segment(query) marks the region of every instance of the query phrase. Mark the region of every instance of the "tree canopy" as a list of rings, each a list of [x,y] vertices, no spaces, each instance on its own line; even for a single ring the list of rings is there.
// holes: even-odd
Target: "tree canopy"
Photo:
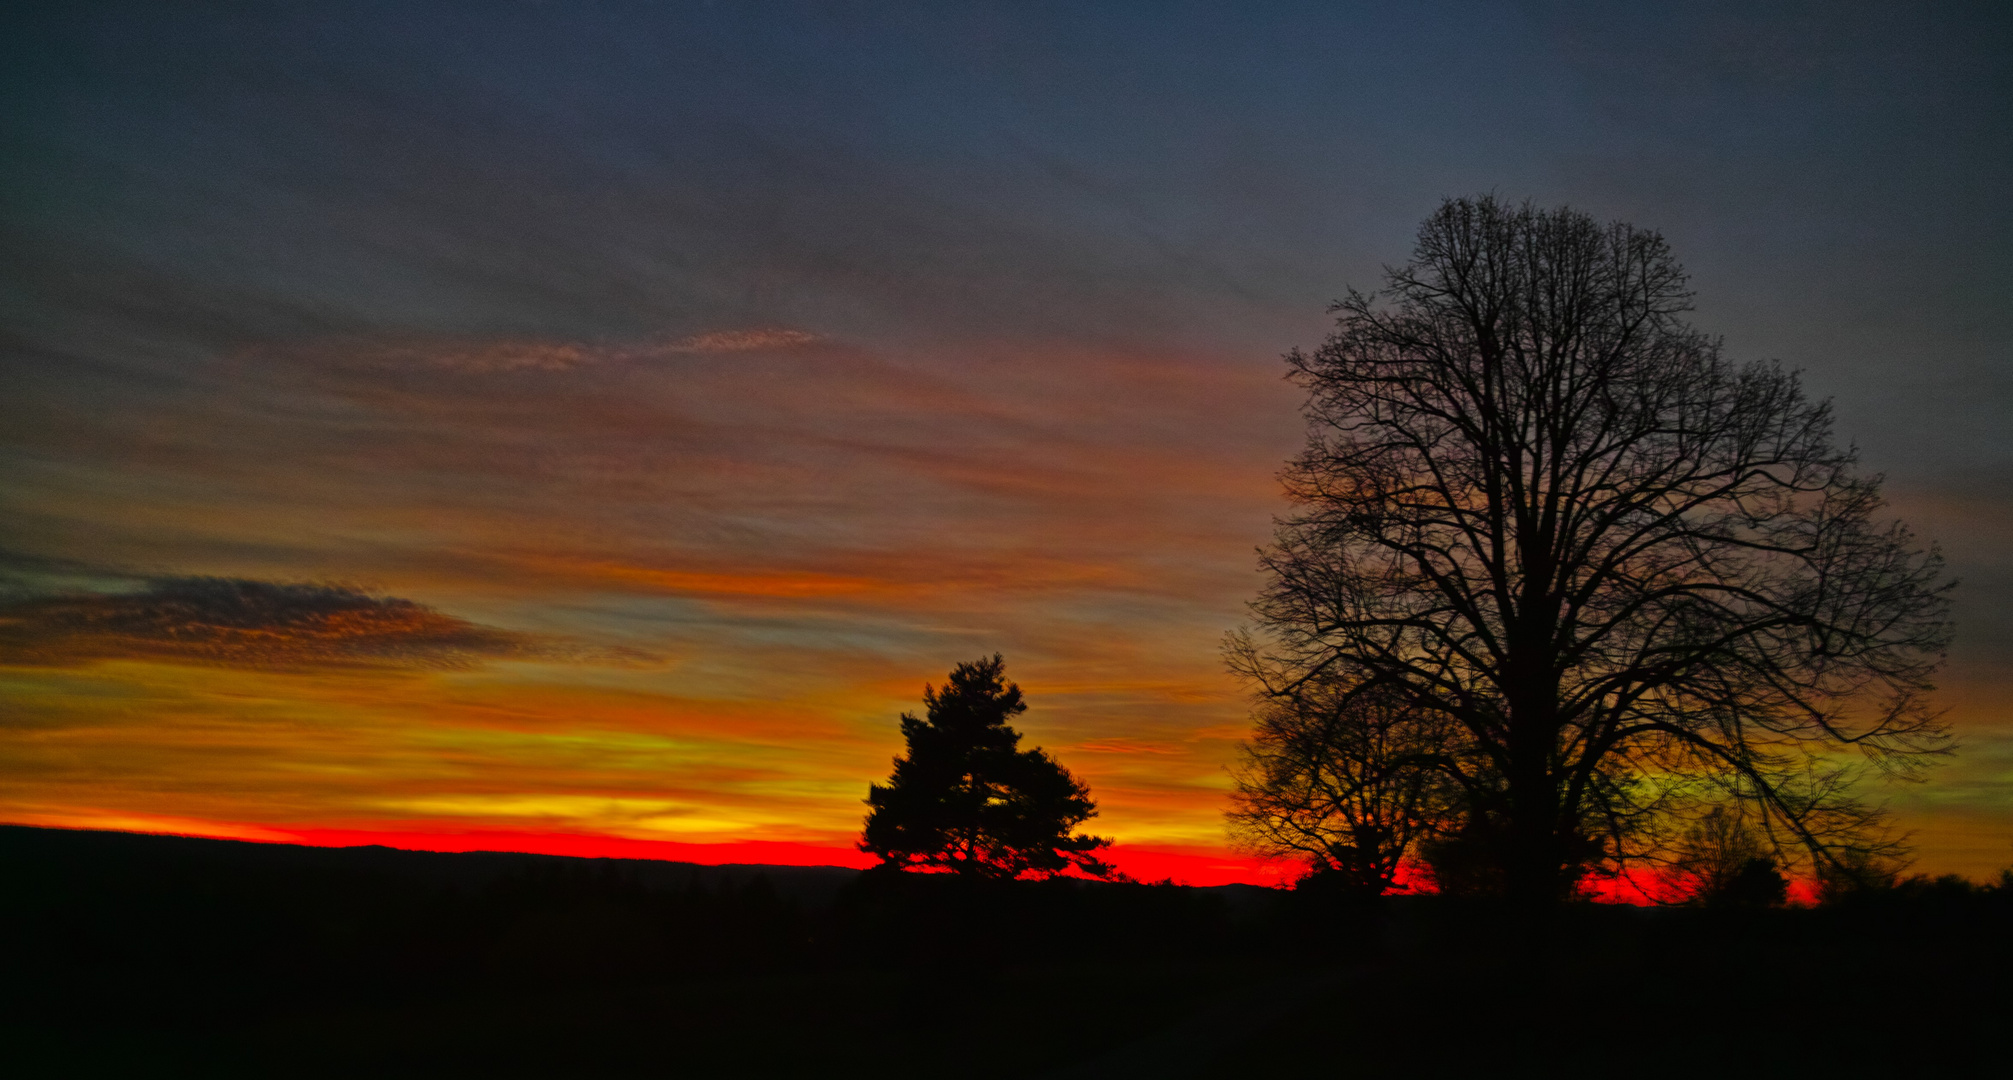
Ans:
[[[942,690],[925,686],[926,717],[900,717],[908,754],[896,758],[889,782],[870,786],[861,850],[881,858],[883,866],[943,871],[988,878],[1015,878],[1030,874],[1049,876],[1071,870],[1107,878],[1116,872],[1094,854],[1109,844],[1107,839],[1074,833],[1075,828],[1098,813],[1087,787],[1043,749],[1019,749],[1020,735],[1007,722],[1027,709],[1019,686],[1004,678],[1004,658],[995,656],[955,666]]]
[[[1940,557],[1882,514],[1879,478],[1858,472],[1855,450],[1834,444],[1829,404],[1807,400],[1796,374],[1771,363],[1738,364],[1682,317],[1691,305],[1686,276],[1655,232],[1484,198],[1448,200],[1422,226],[1411,262],[1388,270],[1384,289],[1339,301],[1336,328],[1316,351],[1287,354],[1291,377],[1306,391],[1307,447],[1282,474],[1295,509],[1278,523],[1251,629],[1231,637],[1231,666],[1254,681],[1262,700],[1255,764],[1241,776],[1239,813],[1252,846],[1281,850],[1282,830],[1349,838],[1368,804],[1429,810],[1408,828],[1367,834],[1391,854],[1431,855],[1446,878],[1540,902],[1571,894],[1587,872],[1666,852],[1690,823],[1720,807],[1737,806],[1775,858],[1795,849],[1826,865],[1882,845],[1877,813],[1849,797],[1851,749],[1885,770],[1906,774],[1948,745],[1926,695],[1949,634]],[[1331,790],[1299,809],[1280,798],[1316,778]],[[1297,744],[1280,733],[1329,729]]]

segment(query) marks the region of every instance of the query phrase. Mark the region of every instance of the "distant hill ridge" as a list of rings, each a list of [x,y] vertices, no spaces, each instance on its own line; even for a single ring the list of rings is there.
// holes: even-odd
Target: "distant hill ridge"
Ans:
[[[539,868],[572,868],[583,872],[621,875],[655,891],[739,890],[764,877],[779,896],[809,907],[824,907],[862,871],[846,867],[755,864],[708,864],[629,858],[584,857],[510,852],[439,852],[407,850],[379,845],[333,847],[99,830],[0,825],[0,864],[17,874],[34,865],[46,872],[101,877],[172,868],[184,871],[210,868],[231,874],[303,871],[347,872],[404,879],[416,885],[459,888],[471,892]]]

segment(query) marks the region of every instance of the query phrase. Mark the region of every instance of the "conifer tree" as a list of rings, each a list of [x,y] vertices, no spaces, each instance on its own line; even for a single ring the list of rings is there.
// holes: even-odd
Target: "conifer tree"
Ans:
[[[1087,787],[1043,749],[1020,750],[1021,735],[1007,721],[1027,709],[1019,686],[1005,679],[1003,657],[958,664],[941,691],[925,686],[926,718],[904,714],[900,722],[909,753],[896,759],[888,783],[870,785],[869,806],[860,849],[881,858],[884,866],[943,871],[988,878],[1015,878],[1030,874],[1052,876],[1072,869],[1099,877],[1115,877],[1116,871],[1095,856],[1110,841],[1073,832],[1097,812]]]

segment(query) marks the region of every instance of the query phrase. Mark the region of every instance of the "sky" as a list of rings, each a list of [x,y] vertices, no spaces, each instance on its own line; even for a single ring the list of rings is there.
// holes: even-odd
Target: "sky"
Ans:
[[[396,3],[12,4],[0,19],[0,783],[0,821],[283,840],[854,865],[864,795],[902,749],[897,719],[956,663],[999,652],[1031,705],[1016,725],[1090,784],[1120,867],[1202,883],[1290,876],[1231,851],[1221,817],[1250,703],[1218,652],[1259,585],[1255,556],[1285,506],[1275,474],[1305,436],[1280,354],[1320,343],[1330,301],[1406,259],[1418,224],[1443,198],[1489,193],[1661,230],[1693,277],[1697,322],[1734,356],[1799,367],[1903,519],[1942,548],[1961,587],[1941,698],[1961,749],[1921,783],[1871,787],[1914,835],[1921,870],[1986,875],[2013,861],[2013,97],[2013,18],[1993,4]]]

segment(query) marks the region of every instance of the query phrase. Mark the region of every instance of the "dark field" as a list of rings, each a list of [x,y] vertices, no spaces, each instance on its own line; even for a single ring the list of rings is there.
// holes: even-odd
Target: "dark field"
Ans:
[[[1065,882],[982,887],[943,878],[886,878],[830,868],[730,867],[532,856],[321,849],[0,826],[0,925],[5,925],[4,1073],[15,1076],[1350,1076],[1551,1073],[1568,1076],[1907,1075],[1952,1064],[1991,1076],[2009,1025],[2010,891],[1923,884],[1814,910],[1732,911],[1570,907],[1541,932],[1488,907],[1426,897],[1363,904],[1302,893]]]

